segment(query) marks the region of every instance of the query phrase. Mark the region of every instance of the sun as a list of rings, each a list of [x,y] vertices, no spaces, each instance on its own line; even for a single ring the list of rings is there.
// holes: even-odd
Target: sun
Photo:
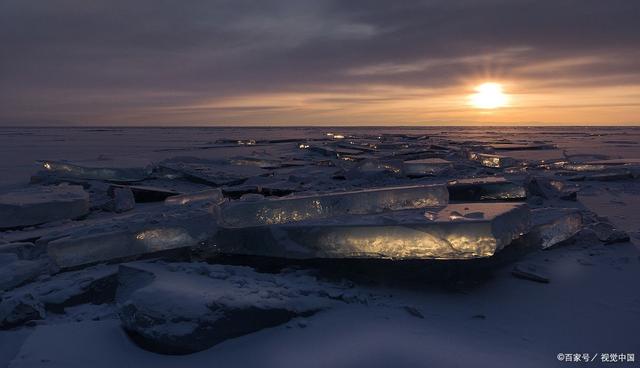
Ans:
[[[494,109],[506,106],[508,101],[507,95],[503,92],[503,88],[501,84],[492,82],[488,82],[480,85],[475,88],[476,93],[472,94],[470,98],[471,105],[477,108],[484,109]]]

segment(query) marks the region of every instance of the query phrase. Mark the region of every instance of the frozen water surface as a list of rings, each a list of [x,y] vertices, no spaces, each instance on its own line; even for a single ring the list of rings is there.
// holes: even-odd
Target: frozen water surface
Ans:
[[[0,128],[0,322],[0,366],[20,367],[153,366],[250,366],[273,367],[316,366],[474,366],[492,360],[492,366],[554,366],[558,352],[640,352],[638,296],[632,282],[640,277],[640,215],[640,129],[615,127],[499,127],[494,127],[302,128],[106,128]]]

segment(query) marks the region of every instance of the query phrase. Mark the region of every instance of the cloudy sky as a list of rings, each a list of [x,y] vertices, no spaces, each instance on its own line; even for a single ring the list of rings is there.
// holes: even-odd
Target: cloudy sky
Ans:
[[[208,1],[116,0],[0,0],[0,125],[293,125],[382,124],[390,125],[487,123],[560,123],[625,124],[640,123],[640,0],[448,0],[401,1],[349,0]],[[475,86],[488,81],[501,83],[508,94],[508,106],[493,110],[476,109],[468,103]]]

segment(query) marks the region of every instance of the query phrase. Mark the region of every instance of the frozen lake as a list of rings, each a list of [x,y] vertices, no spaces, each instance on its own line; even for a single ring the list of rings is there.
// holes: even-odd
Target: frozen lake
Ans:
[[[271,367],[369,367],[462,366],[525,367],[566,366],[558,354],[633,354],[640,361],[640,301],[636,279],[640,278],[640,128],[604,127],[290,127],[286,128],[0,128],[0,205],[7,209],[0,217],[0,367],[214,366]]]
[[[338,132],[346,134],[409,134],[443,138],[458,142],[471,141],[486,143],[509,140],[520,141],[544,141],[556,144],[559,150],[569,155],[594,154],[614,158],[640,158],[640,127],[398,127],[356,127],[352,128],[312,127],[253,128],[97,128],[0,128],[0,173],[0,188],[26,182],[38,165],[36,160],[70,160],[88,162],[107,160],[120,164],[127,163],[133,165],[155,161],[178,155],[205,157],[222,157],[237,154],[245,149],[210,147],[218,139],[241,140],[252,139],[256,140],[303,139],[323,138],[327,132]],[[549,154],[541,151],[535,154]],[[523,155],[531,155],[530,150]]]

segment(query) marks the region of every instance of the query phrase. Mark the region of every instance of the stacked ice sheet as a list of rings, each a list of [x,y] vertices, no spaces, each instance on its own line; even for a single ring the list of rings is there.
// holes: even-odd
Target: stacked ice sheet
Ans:
[[[216,235],[216,251],[225,253],[297,258],[351,258],[355,257],[405,259],[465,259],[491,256],[527,231],[530,225],[528,206],[524,204],[500,203],[481,203],[477,204],[453,204],[443,207],[427,209],[423,208],[357,216],[343,215],[324,220],[316,219],[296,222],[263,224],[248,224],[239,227],[223,226]]]
[[[222,224],[232,227],[240,227],[279,224],[298,221],[328,218],[344,215],[359,215],[380,213],[388,211],[430,207],[447,205],[449,196],[445,185],[421,185],[418,186],[394,187],[322,194],[318,195],[295,196],[276,199],[269,199],[254,201],[235,201],[224,206],[222,212]]]

